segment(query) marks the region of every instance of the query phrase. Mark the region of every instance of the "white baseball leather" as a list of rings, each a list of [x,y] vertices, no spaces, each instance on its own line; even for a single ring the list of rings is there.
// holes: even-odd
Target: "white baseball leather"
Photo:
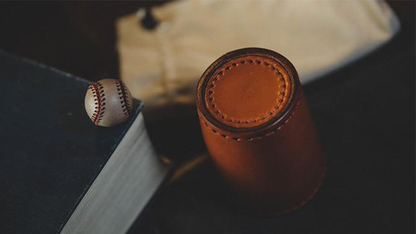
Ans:
[[[85,108],[88,115],[95,125],[107,127],[113,126],[121,123],[125,121],[130,117],[132,108],[132,97],[130,92],[121,80],[109,79],[103,79],[89,86],[85,98]]]

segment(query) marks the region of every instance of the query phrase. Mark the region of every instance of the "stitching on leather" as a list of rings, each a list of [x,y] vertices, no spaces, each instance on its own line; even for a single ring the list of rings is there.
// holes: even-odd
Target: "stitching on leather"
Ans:
[[[298,108],[299,104],[300,104],[300,100],[299,100],[296,105],[293,111],[289,117],[287,118],[283,124],[271,131],[259,137],[249,138],[233,138],[225,134],[218,133],[215,129],[211,128],[202,117],[199,113],[199,117],[206,127],[212,131],[213,133],[218,135],[224,138],[224,139],[228,139],[236,141],[252,141],[259,140],[265,137],[268,137],[273,135],[278,131],[282,129],[282,127],[290,121]]]
[[[275,103],[282,103],[283,103],[285,94],[287,90],[284,77],[280,71],[273,65],[263,60],[259,59],[248,59],[244,60],[245,59],[235,62],[230,65],[223,68],[217,72],[213,79],[209,83],[208,96],[208,100],[214,113],[218,115],[223,119],[227,118],[217,107],[216,103],[214,102],[215,98],[213,97],[215,85],[216,82],[219,81],[219,77],[223,76],[226,72],[240,65],[248,64],[252,64],[259,65],[264,64],[267,68],[269,65],[271,70],[277,72],[275,73],[278,77],[280,82],[284,82],[282,84],[283,92],[281,89],[279,92],[279,96]],[[246,120],[228,118],[227,121],[239,124],[246,124],[253,123],[264,120],[273,116],[276,110],[278,110],[281,106],[278,104],[276,104],[273,108],[266,113],[254,119]]]
[[[127,89],[125,85],[122,81],[118,80],[115,82],[120,101],[120,102],[122,109],[123,112],[126,117],[130,116],[131,104],[129,101],[128,95],[127,93]]]
[[[103,85],[99,82],[96,82],[88,87],[92,92],[95,104],[94,111],[91,117],[92,121],[96,124],[94,125],[98,125],[100,121],[101,121],[104,114],[105,106],[105,96],[104,89]]]

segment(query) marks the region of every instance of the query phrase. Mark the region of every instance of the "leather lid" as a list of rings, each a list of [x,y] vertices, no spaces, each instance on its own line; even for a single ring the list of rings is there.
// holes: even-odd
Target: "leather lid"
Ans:
[[[229,61],[216,70],[216,72],[209,80],[205,92],[205,103],[209,111],[214,118],[223,124],[234,127],[243,128],[255,127],[265,123],[280,113],[287,104],[290,97],[291,91],[290,80],[285,69],[276,61],[266,57],[265,56],[244,56],[233,59]]]
[[[269,50],[257,48],[246,48],[227,53],[216,61],[205,71],[198,85],[197,96],[197,104],[199,109],[207,122],[218,130],[233,133],[251,132],[261,130],[265,130],[269,126],[274,127],[287,117],[294,108],[296,104],[298,84],[297,74],[292,64],[285,58],[279,54]]]

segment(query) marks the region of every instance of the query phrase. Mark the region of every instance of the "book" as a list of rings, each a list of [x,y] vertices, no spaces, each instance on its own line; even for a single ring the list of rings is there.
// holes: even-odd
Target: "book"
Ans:
[[[0,109],[0,233],[126,233],[145,207],[169,172],[170,165],[158,157],[147,135],[142,114],[143,103],[138,100],[133,100],[133,114],[127,122],[111,128],[97,127],[91,121],[84,110],[84,97],[90,82],[46,66],[0,51]]]

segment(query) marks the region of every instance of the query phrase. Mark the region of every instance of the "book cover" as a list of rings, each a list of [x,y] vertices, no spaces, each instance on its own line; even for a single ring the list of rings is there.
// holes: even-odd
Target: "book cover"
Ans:
[[[16,57],[0,50],[0,110],[0,233],[124,233],[136,219],[166,175],[169,168],[157,156],[147,136],[141,111],[144,104],[136,99],[133,104],[133,114],[127,122],[110,128],[98,127],[91,122],[84,109],[84,98],[89,82],[49,67]]]

